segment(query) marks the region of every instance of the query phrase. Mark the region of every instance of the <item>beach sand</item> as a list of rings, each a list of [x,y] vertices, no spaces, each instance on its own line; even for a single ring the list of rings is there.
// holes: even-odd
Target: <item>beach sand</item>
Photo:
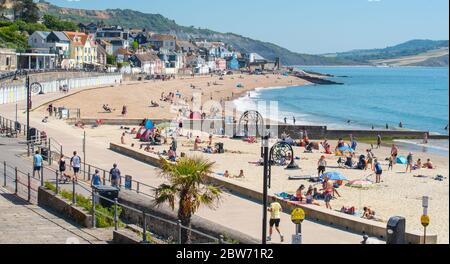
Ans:
[[[225,100],[233,100],[248,92],[256,88],[306,85],[310,83],[296,77],[279,75],[246,75],[236,74],[224,76],[222,81],[218,76],[211,77],[209,76],[181,78],[168,81],[155,81],[125,82],[121,85],[103,88],[86,90],[53,102],[53,106],[63,106],[70,109],[81,108],[81,118],[94,118],[98,119],[117,118],[141,118],[164,119],[177,117],[177,113],[172,111],[170,103],[159,101],[163,92],[167,95],[171,92],[175,93],[178,91],[182,94],[182,98],[187,98],[189,104],[193,93],[202,93],[202,104],[212,99],[216,101]],[[105,113],[102,108],[103,104],[107,104],[114,110],[113,113]],[[161,107],[150,108],[150,101],[156,101]],[[121,115],[123,105],[127,106],[128,112],[126,116]],[[43,113],[46,111],[46,106],[43,106],[37,110]],[[242,85],[242,88],[237,88],[238,83]],[[191,84],[195,86],[195,89],[191,88]],[[218,85],[212,85],[215,81]]]
[[[309,84],[301,79],[276,75],[258,76],[243,75],[242,79],[237,75],[223,77],[222,81],[217,77],[201,77],[180,79],[163,82],[159,81],[125,82],[120,86],[96,89],[81,92],[53,102],[53,106],[64,106],[68,108],[81,108],[81,116],[87,118],[174,118],[177,114],[169,112],[171,104],[159,101],[162,92],[166,93],[179,91],[188,98],[195,92],[203,92],[203,100],[209,100],[211,95],[214,100],[237,98],[258,87],[272,87]],[[414,152],[414,160],[431,158],[437,168],[433,170],[423,169],[405,174],[405,165],[396,165],[393,171],[387,171],[387,162],[385,158],[389,156],[390,150],[389,146],[374,150],[374,154],[381,160],[384,171],[382,178],[383,182],[369,189],[363,190],[342,186],[338,190],[342,197],[332,200],[331,204],[334,210],[339,210],[343,206],[355,206],[359,212],[365,206],[370,206],[378,217],[386,221],[392,216],[404,216],[407,220],[406,225],[408,231],[423,231],[420,221],[422,211],[421,200],[424,195],[430,196],[429,214],[432,219],[427,231],[438,234],[438,243],[449,243],[449,170],[449,158],[420,152]],[[260,157],[260,143],[250,144],[242,141],[214,136],[214,142],[223,142],[226,154],[205,154],[201,152],[193,152],[193,139],[188,140],[184,137],[178,137],[178,154],[184,151],[188,155],[201,155],[215,162],[214,173],[224,173],[227,169],[231,175],[238,175],[240,169],[244,170],[245,179],[224,179],[262,192],[263,168],[250,162],[257,162]],[[270,193],[285,192],[294,194],[299,185],[304,184],[307,188],[311,183],[304,181],[290,181],[288,176],[317,176],[317,161],[322,154],[317,152],[313,153],[303,153],[304,148],[294,147],[295,156],[302,158],[297,163],[302,170],[287,171],[282,167],[272,167],[272,177]],[[123,131],[117,126],[102,126],[95,129],[87,129],[89,137],[106,145],[110,142],[120,143],[120,136]],[[330,154],[327,158],[328,170],[340,172],[350,180],[365,179],[375,180],[375,175],[370,171],[350,170],[337,168],[337,157]],[[103,113],[102,104],[108,104],[117,110],[112,113]],[[127,135],[126,140],[127,145],[136,144],[135,150],[140,151],[138,142]],[[364,154],[369,145],[360,143],[356,155]],[[197,131],[193,131],[194,138],[197,134],[206,142],[208,134]],[[125,103],[128,107],[127,117],[121,117],[121,108]],[[43,116],[45,111],[45,105],[35,112],[32,116]],[[158,108],[149,108],[150,100],[156,101],[162,105]],[[441,182],[433,179],[438,173],[448,178]],[[168,150],[169,145],[155,147],[156,151]],[[408,155],[405,150],[400,149],[400,154],[404,156]],[[235,88],[240,82],[245,88]],[[191,83],[196,86],[195,91],[190,87]],[[336,145],[336,141],[331,141],[332,146]],[[211,85],[215,81],[221,85]],[[419,174],[425,177],[412,177]],[[209,81],[211,86],[206,86]],[[319,201],[322,207],[323,202]]]
[[[420,223],[420,217],[422,213],[422,196],[430,196],[429,213],[432,223],[427,230],[438,235],[438,243],[449,243],[449,174],[448,170],[449,158],[445,157],[423,153],[413,153],[415,160],[431,158],[437,169],[432,170],[426,169],[417,170],[410,173],[405,173],[406,165],[395,165],[393,171],[387,171],[387,163],[384,159],[390,155],[390,148],[384,146],[373,151],[376,157],[380,159],[383,167],[382,183],[367,189],[361,189],[341,186],[338,190],[342,197],[338,197],[330,202],[334,210],[340,210],[342,206],[355,206],[358,212],[362,210],[364,206],[368,206],[375,210],[377,216],[385,222],[392,216],[402,216],[407,219],[406,224],[408,231],[417,231],[422,232],[423,228]],[[262,191],[263,182],[263,167],[251,163],[259,161],[260,155],[260,143],[251,144],[242,141],[214,136],[213,142],[222,142],[226,151],[224,154],[208,154],[198,151],[193,152],[193,139],[189,140],[185,137],[177,137],[178,143],[177,153],[185,152],[189,156],[202,156],[215,163],[214,172],[218,176],[228,170],[231,175],[238,176],[240,169],[244,171],[245,178],[235,179],[224,179],[252,189]],[[298,170],[287,170],[283,167],[273,166],[270,194],[285,192],[294,194],[299,185],[303,184],[307,187],[315,184],[302,180],[289,180],[288,176],[317,176],[317,161],[322,154],[317,151],[313,153],[304,153],[304,148],[294,147],[295,156],[302,158],[295,162],[302,168]],[[333,171],[340,172],[350,180],[367,179],[374,181],[375,177],[372,171],[336,168],[338,156],[327,155],[327,172]],[[101,134],[119,145],[121,131],[118,127],[106,126],[89,133]],[[156,155],[139,149],[139,142],[127,134],[126,145],[136,144],[135,149],[149,155]],[[203,147],[207,146],[208,134],[197,131],[192,131],[194,136],[199,135],[204,142]],[[357,156],[364,154],[366,149],[370,147],[368,144],[360,143],[357,150]],[[170,149],[168,145],[153,147],[156,152]],[[438,181],[433,179],[438,173],[448,178],[443,181]],[[400,155],[405,156],[409,154],[400,149]],[[333,146],[337,145],[335,141],[330,141]],[[324,207],[324,202],[319,200],[320,205]],[[420,174],[425,177],[413,177]],[[316,187],[320,189],[321,185],[317,183]]]

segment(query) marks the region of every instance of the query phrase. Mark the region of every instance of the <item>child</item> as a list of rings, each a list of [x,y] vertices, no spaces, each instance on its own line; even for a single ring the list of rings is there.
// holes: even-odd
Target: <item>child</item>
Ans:
[[[392,155],[389,159],[389,161],[388,172],[389,170],[392,171],[393,169],[393,159]]]

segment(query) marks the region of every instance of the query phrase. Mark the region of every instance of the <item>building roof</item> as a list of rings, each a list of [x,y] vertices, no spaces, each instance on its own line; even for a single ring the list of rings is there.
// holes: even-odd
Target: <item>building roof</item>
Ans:
[[[41,38],[46,39],[47,37],[50,33],[51,32],[40,31],[36,31],[32,34],[38,34]]]
[[[64,33],[72,43],[71,44],[75,46],[85,46],[86,42],[87,41],[89,37],[87,34],[79,32],[74,32],[64,31]]]
[[[52,33],[61,41],[70,41],[68,37],[62,32],[58,31],[53,31]]]
[[[176,43],[177,46],[181,48],[185,48],[196,49],[198,48],[192,43],[188,41],[177,40]]]
[[[142,62],[151,61],[155,61],[160,60],[158,56],[153,53],[149,52],[145,52],[147,53],[143,53],[135,54],[135,56],[138,60]]]
[[[119,48],[118,50],[117,48],[116,54],[127,55],[133,55],[133,53],[128,50],[123,48]]]
[[[156,41],[165,41],[176,40],[176,36],[172,35],[162,34],[153,34],[150,38],[151,40]]]

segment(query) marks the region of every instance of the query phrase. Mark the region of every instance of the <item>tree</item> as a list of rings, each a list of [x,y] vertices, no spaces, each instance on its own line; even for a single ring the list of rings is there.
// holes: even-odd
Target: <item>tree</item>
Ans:
[[[116,57],[113,55],[107,55],[107,64],[112,65],[116,65]]]
[[[168,161],[163,158],[160,159],[162,170],[161,174],[169,179],[169,184],[162,184],[156,189],[155,202],[157,206],[166,203],[175,211],[175,203],[178,198],[178,218],[183,226],[187,227],[191,227],[191,218],[197,211],[200,206],[204,205],[214,209],[220,199],[221,191],[218,187],[206,184],[206,178],[211,172],[213,164],[205,159],[196,157],[192,158],[185,157],[180,159],[175,164]],[[182,243],[190,243],[190,231],[182,227],[181,238]]]
[[[39,19],[39,9],[36,3],[33,2],[33,0],[17,0],[14,5],[13,8],[14,14],[16,19],[19,19],[24,21],[28,23],[36,23]]]
[[[132,44],[132,48],[135,52],[139,47],[139,43],[136,41],[135,40]]]
[[[51,30],[62,31],[76,31],[80,28],[74,23],[69,21],[65,21],[58,18],[52,15],[46,14],[43,17],[44,22],[43,23],[47,28]]]

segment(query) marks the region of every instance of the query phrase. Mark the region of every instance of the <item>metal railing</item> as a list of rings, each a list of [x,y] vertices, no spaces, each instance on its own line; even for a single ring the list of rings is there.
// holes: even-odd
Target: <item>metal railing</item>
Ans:
[[[89,197],[91,204],[90,212],[92,215],[92,226],[97,227],[96,216],[102,216],[112,221],[115,230],[117,231],[121,222],[119,213],[118,212],[119,208],[124,208],[140,215],[139,219],[134,224],[142,229],[142,243],[149,243],[147,235],[150,230],[149,225],[152,221],[159,221],[169,225],[177,231],[177,239],[175,243],[180,244],[182,243],[182,231],[185,230],[194,234],[200,239],[197,239],[205,242],[203,243],[210,243],[229,244],[224,239],[223,235],[221,235],[217,238],[200,231],[193,228],[182,225],[180,221],[172,221],[150,213],[119,202],[118,198],[113,199],[103,196],[98,193],[96,188],[91,186],[81,179],[76,181],[72,180],[70,189],[72,200],[72,204],[77,204],[77,195],[83,195],[87,198]],[[106,201],[112,204],[113,212],[114,212],[112,216],[104,213],[96,209],[97,205],[101,200]],[[45,175],[54,175],[55,189],[55,194],[59,195],[61,188],[59,184],[60,176],[58,171],[50,167],[46,167],[49,173]],[[48,177],[50,183],[52,177]],[[44,174],[42,178],[44,180]]]
[[[217,238],[190,227],[183,226],[180,221],[172,221],[132,207],[100,195],[89,185],[85,182],[90,182],[95,170],[99,170],[102,180],[103,185],[111,184],[111,176],[109,171],[87,163],[81,162],[80,170],[77,181],[71,180],[72,203],[77,205],[76,196],[82,193],[89,194],[92,204],[91,213],[96,216],[101,215],[108,218],[114,222],[114,226],[117,231],[119,223],[119,217],[117,214],[117,206],[125,208],[141,215],[142,242],[147,242],[148,222],[152,220],[164,222],[177,229],[177,243],[181,243],[181,238],[182,230],[186,230],[209,241],[208,243],[220,243],[227,244],[222,235]],[[59,160],[64,147],[52,137],[42,141],[39,136],[20,143],[27,145],[28,152],[28,156],[33,153],[36,147],[44,147],[48,149],[48,153],[44,160],[48,161],[46,166],[42,166],[38,178],[32,174],[23,172],[16,168],[9,165],[4,160],[2,168],[4,187],[13,186],[16,194],[20,185],[26,187],[26,199],[31,202],[34,196],[37,202],[37,190],[38,186],[44,186],[45,182],[55,183],[55,194],[59,193],[62,187],[60,183],[61,176],[58,167],[58,163],[53,162]],[[127,176],[120,176],[119,187],[148,197],[155,198],[155,187],[132,179],[127,179]],[[96,200],[100,199],[111,202],[115,205],[115,210],[114,217],[107,215],[95,210]],[[69,161],[70,168],[70,158],[65,157],[66,162]],[[0,120],[8,120],[0,116]],[[26,180],[20,179],[26,176]],[[24,181],[28,182],[25,185]],[[93,217],[94,222],[96,217]],[[95,221],[93,224],[95,228]]]

